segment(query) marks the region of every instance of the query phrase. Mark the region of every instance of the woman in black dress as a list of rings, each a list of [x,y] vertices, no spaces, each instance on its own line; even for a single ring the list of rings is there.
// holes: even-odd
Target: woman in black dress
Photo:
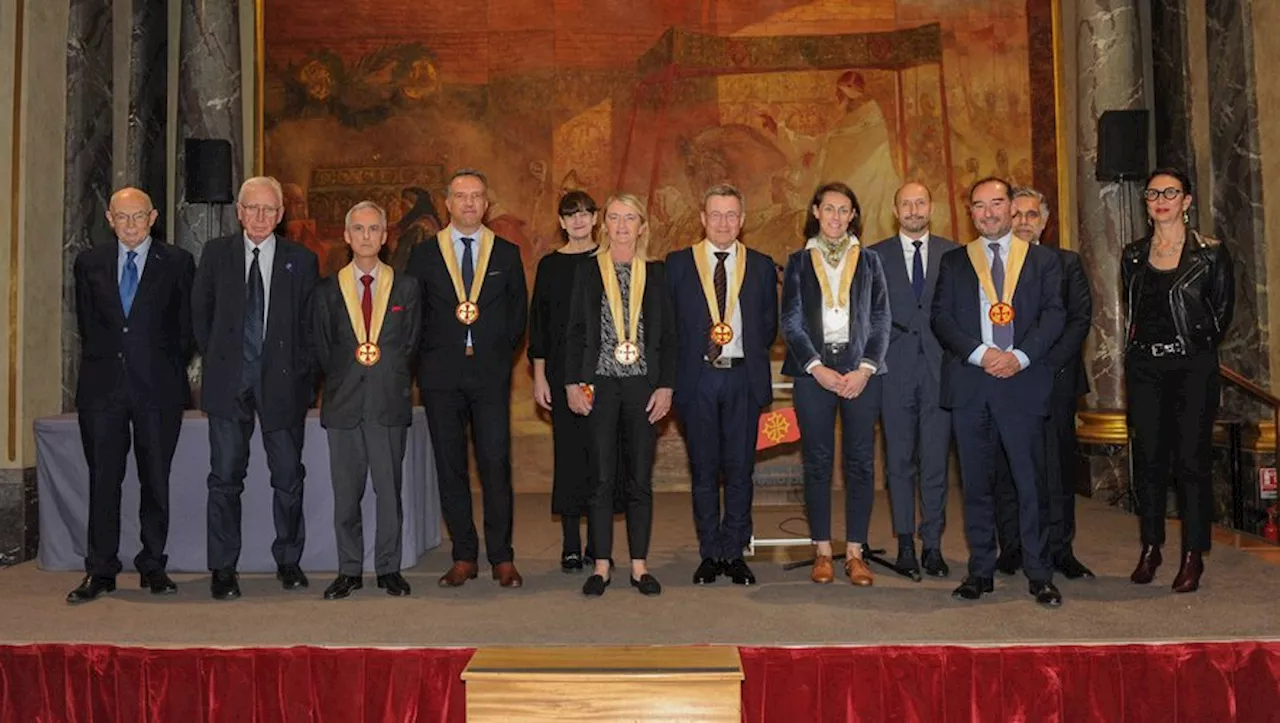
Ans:
[[[557,251],[546,255],[539,262],[531,305],[529,351],[534,373],[534,399],[537,404],[551,413],[553,439],[554,473],[551,512],[561,517],[563,537],[561,568],[566,573],[581,571],[584,563],[579,521],[586,512],[595,477],[590,464],[590,434],[587,420],[571,411],[567,405],[564,381],[564,347],[573,283],[579,264],[594,261],[590,253],[597,248],[592,236],[598,217],[596,203],[586,192],[574,190],[565,194],[559,201],[559,222],[567,242]],[[591,547],[588,533],[588,554]]]

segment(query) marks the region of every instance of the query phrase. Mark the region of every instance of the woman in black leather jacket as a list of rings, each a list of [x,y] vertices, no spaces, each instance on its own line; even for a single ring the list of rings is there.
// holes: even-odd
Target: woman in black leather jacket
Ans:
[[[1203,570],[1202,553],[1209,551],[1214,505],[1211,474],[1212,428],[1219,402],[1218,348],[1232,317],[1234,301],[1233,263],[1224,244],[1188,228],[1188,210],[1192,202],[1192,184],[1182,171],[1160,168],[1149,175],[1144,193],[1151,234],[1124,247],[1121,270],[1127,306],[1127,344],[1125,360],[1134,490],[1137,494],[1142,550],[1131,580],[1137,584],[1150,584],[1162,560],[1160,548],[1165,538],[1166,484],[1174,481],[1182,524],[1181,566],[1172,586],[1175,593],[1197,590]]]

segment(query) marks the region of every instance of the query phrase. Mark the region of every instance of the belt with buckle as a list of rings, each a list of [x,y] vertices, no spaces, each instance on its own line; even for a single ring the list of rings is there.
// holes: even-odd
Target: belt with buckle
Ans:
[[[737,367],[744,363],[745,359],[741,357],[735,357],[731,358],[722,356],[707,362],[710,367],[716,369],[729,369]]]
[[[1139,348],[1154,358],[1158,358],[1168,356],[1182,356],[1186,354],[1185,348],[1181,341],[1175,341],[1170,343],[1153,343],[1140,345]]]
[[[823,354],[837,357],[843,354],[848,348],[848,343],[835,343],[831,344],[825,344],[823,348]]]

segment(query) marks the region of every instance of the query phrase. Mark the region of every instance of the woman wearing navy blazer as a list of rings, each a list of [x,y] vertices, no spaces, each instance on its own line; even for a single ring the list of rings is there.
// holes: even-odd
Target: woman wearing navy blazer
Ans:
[[[886,281],[878,254],[860,246],[861,213],[856,196],[846,184],[835,182],[817,188],[804,231],[805,247],[789,256],[783,282],[781,324],[788,352],[782,372],[794,378],[794,399],[801,436],[806,512],[817,553],[811,579],[816,583],[831,583],[834,578],[831,527],[831,486],[834,458],[834,433],[837,410],[841,416],[843,469],[846,492],[846,574],[853,585],[870,586],[874,579],[863,558],[863,546],[868,538],[874,490],[874,448],[875,400],[861,396],[871,376],[884,373],[891,321]]]

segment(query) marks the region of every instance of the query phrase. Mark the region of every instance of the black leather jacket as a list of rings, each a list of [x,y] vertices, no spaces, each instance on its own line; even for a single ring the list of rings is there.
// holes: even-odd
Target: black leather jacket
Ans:
[[[1187,354],[1215,350],[1222,341],[1232,318],[1235,292],[1232,260],[1225,245],[1218,240],[1205,237],[1194,231],[1189,231],[1169,300],[1169,311]],[[1148,258],[1153,238],[1149,235],[1127,245],[1122,252],[1121,271],[1127,305],[1126,340],[1131,343],[1135,337],[1137,325],[1143,320],[1134,318],[1135,305],[1141,294],[1142,285],[1149,273]]]

